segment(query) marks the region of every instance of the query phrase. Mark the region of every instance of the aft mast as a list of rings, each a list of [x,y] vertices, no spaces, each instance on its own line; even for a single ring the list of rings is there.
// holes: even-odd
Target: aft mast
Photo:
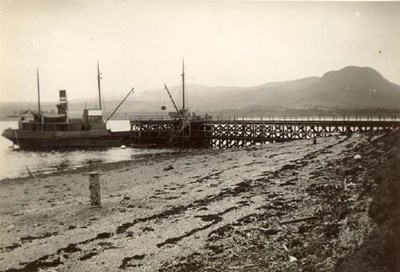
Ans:
[[[185,111],[185,71],[184,60],[183,58],[182,74],[182,83],[183,103],[182,110]]]
[[[39,75],[39,70],[37,67],[37,84],[38,100],[38,111],[40,117],[41,115],[41,110],[40,95],[40,90]]]
[[[103,109],[102,108],[101,103],[101,84],[100,86],[101,74],[99,68],[99,61],[97,61],[97,75],[98,85],[99,101],[99,110]]]

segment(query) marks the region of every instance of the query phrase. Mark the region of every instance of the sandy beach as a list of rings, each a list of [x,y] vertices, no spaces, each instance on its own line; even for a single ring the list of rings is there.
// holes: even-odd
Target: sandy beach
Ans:
[[[377,179],[377,170],[386,167],[386,162],[398,161],[399,133],[379,134],[380,135],[355,134],[349,137],[339,136],[320,138],[315,146],[310,139],[228,150],[203,150],[145,156],[139,160],[97,165],[77,170],[29,178],[4,180],[0,184],[0,271],[387,271],[392,270],[359,270],[369,266],[368,261],[361,261],[354,254],[363,250],[382,224],[371,211],[371,203],[380,207],[377,197],[387,198],[385,194],[378,194],[387,176]],[[86,173],[97,170],[101,175],[101,207],[93,208],[89,207],[89,182]],[[394,169],[394,177],[398,181],[399,171]],[[394,256],[398,256],[398,249],[395,243]],[[387,261],[381,256],[375,256],[377,260]],[[399,263],[394,262],[387,267],[396,267]]]

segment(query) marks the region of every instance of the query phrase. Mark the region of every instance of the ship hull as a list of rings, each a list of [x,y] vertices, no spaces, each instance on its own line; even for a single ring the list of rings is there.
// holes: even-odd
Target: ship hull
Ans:
[[[107,130],[72,131],[35,131],[12,129],[6,129],[2,134],[2,136],[12,141],[14,145],[18,145],[22,149],[52,149],[85,148],[92,148],[111,147],[125,145],[130,143],[130,132],[111,132]]]

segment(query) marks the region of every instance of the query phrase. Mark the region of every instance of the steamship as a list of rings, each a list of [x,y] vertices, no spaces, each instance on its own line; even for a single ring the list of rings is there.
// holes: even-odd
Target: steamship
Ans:
[[[101,107],[100,78],[99,66],[97,66],[98,74],[99,104],[99,109],[84,109],[82,118],[77,119],[69,118],[68,113],[68,103],[66,90],[59,90],[59,104],[57,104],[57,114],[43,114],[40,108],[40,98],[39,73],[37,73],[38,97],[38,112],[28,111],[30,114],[23,115],[18,122],[18,129],[7,128],[3,131],[2,136],[13,142],[13,144],[21,149],[53,149],[76,148],[92,148],[109,147],[125,145],[130,143],[130,132],[113,132],[107,128],[106,123],[103,119]]]

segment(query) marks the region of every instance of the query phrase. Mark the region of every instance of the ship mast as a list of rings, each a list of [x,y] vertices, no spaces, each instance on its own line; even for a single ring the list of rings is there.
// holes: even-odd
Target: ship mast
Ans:
[[[39,70],[37,67],[37,84],[38,100],[38,111],[40,117],[41,114],[41,110],[40,95],[40,90],[39,75]]]
[[[99,107],[100,111],[102,109],[101,102],[101,88],[100,84],[101,74],[99,68],[99,61],[97,61],[97,78],[98,84],[99,100]]]
[[[182,84],[183,102],[182,106],[183,104],[182,109],[184,112],[185,108],[185,71],[184,60],[183,58],[182,74]]]

